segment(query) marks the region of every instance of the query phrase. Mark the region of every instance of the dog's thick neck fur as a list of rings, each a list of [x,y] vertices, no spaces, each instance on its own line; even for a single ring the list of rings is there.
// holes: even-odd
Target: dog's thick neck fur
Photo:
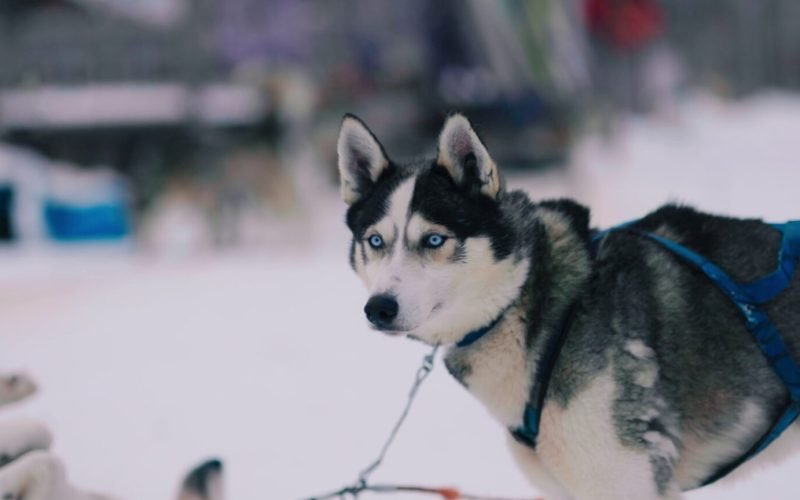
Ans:
[[[571,305],[580,299],[585,290],[590,273],[588,211],[576,203],[561,200],[532,205],[523,193],[509,193],[510,201],[501,203],[505,210],[515,209],[509,216],[526,219],[518,236],[526,243],[520,246],[526,253],[519,257],[530,260],[529,272],[516,302],[512,304],[494,328],[473,344],[463,347],[451,346],[444,358],[449,372],[482,401],[497,419],[507,427],[518,427],[521,423],[526,403],[539,388],[535,386],[534,374],[551,337],[559,334]],[[551,286],[556,281],[560,286]]]

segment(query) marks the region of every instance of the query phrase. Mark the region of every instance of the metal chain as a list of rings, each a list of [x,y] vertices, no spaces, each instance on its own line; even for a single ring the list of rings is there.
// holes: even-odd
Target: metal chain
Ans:
[[[414,382],[409,392],[406,404],[400,416],[383,446],[378,456],[372,463],[359,473],[357,480],[353,485],[346,486],[336,491],[318,496],[311,497],[302,500],[324,500],[337,498],[346,500],[348,496],[355,499],[362,493],[368,491],[378,493],[394,493],[411,492],[436,495],[445,500],[505,500],[500,498],[471,495],[462,493],[452,488],[435,488],[416,486],[390,485],[370,485],[368,481],[371,474],[381,466],[386,455],[408,415],[412,405],[422,384],[433,369],[436,354],[439,348],[438,344],[433,347],[430,353],[424,356],[422,363],[416,373]]]
[[[409,393],[406,404],[399,418],[393,428],[387,440],[384,444],[378,456],[372,463],[359,473],[356,483],[353,485],[345,487],[335,492],[320,496],[307,498],[307,500],[320,500],[339,497],[344,498],[346,494],[357,498],[359,493],[371,489],[368,485],[369,476],[381,465],[387,453],[398,433],[408,415],[412,405],[422,384],[433,369],[436,354],[439,348],[438,344],[433,347],[430,353],[424,356],[422,363],[416,373],[414,382]]]
[[[407,416],[419,390],[423,382],[431,372],[434,366],[435,356],[440,345],[436,344],[433,348],[431,352],[423,358],[422,364],[417,371],[415,376],[415,380],[409,393],[406,405],[383,447],[377,459],[360,473],[358,477],[358,484],[362,485],[366,485],[369,477],[382,463],[389,449],[397,435]]]

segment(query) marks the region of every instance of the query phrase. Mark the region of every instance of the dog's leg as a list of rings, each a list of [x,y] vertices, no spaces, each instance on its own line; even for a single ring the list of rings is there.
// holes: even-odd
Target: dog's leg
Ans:
[[[36,392],[37,388],[36,384],[32,378],[28,375],[23,373],[4,373],[0,375],[0,406],[13,403],[19,401],[28,397]]]
[[[673,430],[675,426],[673,414],[653,390],[651,378],[639,377],[640,385],[618,383],[623,375],[611,371],[611,367],[600,373],[565,405],[555,402],[545,405],[542,414],[537,453],[549,471],[572,496],[574,500],[679,500],[682,494],[674,478],[673,467],[679,458],[679,442]]]
[[[509,435],[507,439],[512,455],[521,471],[528,481],[538,490],[542,493],[542,497],[546,500],[571,500],[571,496],[567,492],[549,472],[541,462],[535,451],[523,444],[518,443],[514,438]]]
[[[679,487],[672,478],[672,469],[661,461],[661,457],[655,457],[643,451],[639,452],[629,450],[624,453],[598,451],[593,457],[591,465],[575,471],[575,481],[569,485],[575,500],[679,500],[683,498]]]
[[[604,433],[600,428],[570,429],[576,439],[567,442],[554,455],[552,447],[540,445],[540,452],[546,453],[544,462],[553,475],[571,495],[572,500],[678,500],[682,498],[681,492],[673,477],[673,465],[674,455],[665,455],[665,449],[672,446],[671,441],[667,442],[655,431],[649,431],[639,446],[624,445],[613,433]]]
[[[4,467],[0,468],[0,499],[47,500],[111,500],[107,497],[78,491],[67,482],[66,474],[62,462],[48,451],[38,450],[24,455]]]
[[[33,420],[23,419],[13,420],[0,422],[0,468],[15,460],[24,454],[36,450],[45,450],[49,448],[52,441],[52,437],[50,431],[42,424]]]
[[[221,460],[213,459],[203,463],[191,470],[184,480],[178,496],[178,500],[224,500],[223,483],[223,466]]]

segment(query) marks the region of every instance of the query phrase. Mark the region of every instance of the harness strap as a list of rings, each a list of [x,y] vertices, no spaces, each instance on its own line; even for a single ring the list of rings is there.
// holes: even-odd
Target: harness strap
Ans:
[[[511,306],[508,306],[495,318],[489,323],[481,327],[466,334],[461,340],[456,343],[456,347],[462,348],[470,345],[474,343],[484,336],[496,326],[503,318],[505,314]]]
[[[737,284],[720,268],[692,250],[658,235],[634,229],[629,230],[655,241],[701,271],[719,288],[728,295],[744,318],[748,330],[752,335],[772,368],[789,392],[789,401],[781,415],[764,436],[751,447],[745,454],[735,461],[723,467],[702,483],[702,487],[720,479],[763,450],[780,436],[800,415],[800,368],[790,354],[776,326],[757,304],[761,304],[774,298],[790,285],[800,256],[800,220],[773,226],[784,233],[777,270],[767,276],[750,284]]]
[[[555,333],[546,343],[543,355],[538,364],[533,386],[538,390],[535,399],[535,403],[528,402],[525,408],[522,425],[518,428],[509,430],[514,438],[532,448],[536,447],[542,410],[544,406],[544,401],[547,394],[553,370],[575,315],[577,304],[577,299],[565,310],[564,315]]]
[[[772,368],[789,392],[789,402],[781,415],[762,438],[737,460],[721,468],[700,485],[704,486],[717,481],[763,450],[780,436],[800,415],[800,367],[791,356],[777,328],[758,305],[772,300],[790,285],[800,260],[800,221],[792,221],[785,224],[772,224],[775,228],[783,233],[783,237],[776,270],[759,280],[745,284],[737,283],[725,272],[706,258],[682,245],[655,234],[630,227],[637,221],[632,221],[594,234],[591,240],[590,252],[594,253],[599,242],[612,231],[626,230],[654,241],[702,272],[724,293],[730,298],[744,318],[746,326]],[[510,430],[513,437],[535,449],[538,435],[542,409],[553,368],[574,315],[575,303],[567,311],[561,328],[546,345],[544,354],[538,366],[534,385],[539,387],[535,403],[528,402],[524,412],[522,426]]]
[[[655,234],[636,230],[630,230],[657,242],[701,271],[731,299],[745,319],[746,327],[754,337],[760,349],[767,359],[778,377],[783,381],[793,398],[800,400],[800,368],[791,357],[781,335],[765,313],[756,304],[761,302],[750,295],[746,289],[732,280],[724,271],[704,257],[681,245]],[[777,272],[753,284],[761,286],[760,295],[773,298],[783,291],[791,282],[797,259],[791,250],[800,240],[792,242],[785,232],[778,269],[790,269],[792,273],[777,275],[785,277],[780,280],[770,280]]]
[[[772,226],[782,232],[784,236],[777,267],[772,273],[754,282],[739,285],[743,292],[746,293],[751,302],[761,304],[771,300],[790,284],[800,258],[800,221],[792,221],[785,224],[773,224]]]

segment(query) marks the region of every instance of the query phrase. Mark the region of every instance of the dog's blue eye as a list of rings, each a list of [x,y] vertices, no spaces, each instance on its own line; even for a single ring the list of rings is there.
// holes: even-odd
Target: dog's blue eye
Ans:
[[[434,233],[425,237],[423,241],[423,245],[428,248],[437,248],[441,246],[446,241],[446,237],[440,234]]]
[[[380,249],[383,245],[383,240],[381,236],[379,235],[373,235],[368,238],[368,242],[373,249]]]

